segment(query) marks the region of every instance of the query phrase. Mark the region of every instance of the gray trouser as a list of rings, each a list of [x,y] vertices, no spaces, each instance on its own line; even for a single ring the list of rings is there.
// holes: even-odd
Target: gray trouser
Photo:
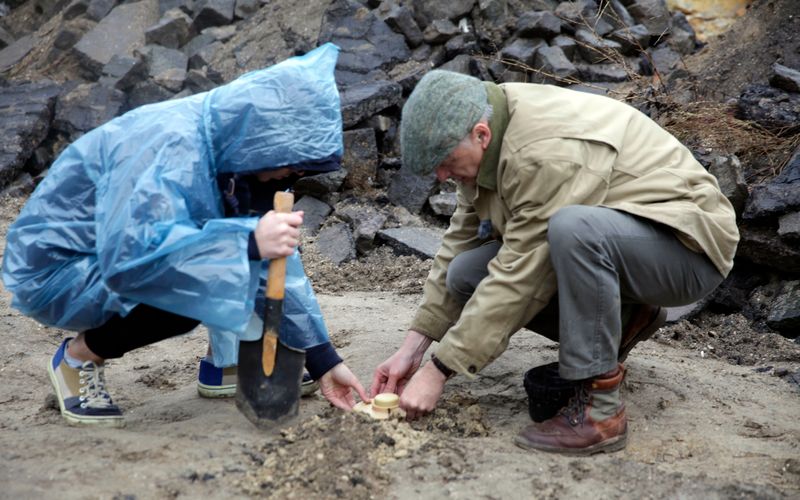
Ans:
[[[682,244],[670,229],[662,225],[622,212],[606,208],[576,205],[562,208],[549,220],[548,233],[551,261],[557,277],[558,295],[527,327],[559,342],[559,370],[562,377],[574,380],[583,379],[607,372],[616,367],[622,327],[622,303],[668,306],[686,305],[704,297],[720,284],[724,278],[706,256],[692,251]],[[446,286],[452,295],[466,302],[488,272],[487,265],[500,249],[501,242],[490,242],[478,248],[462,253],[455,257],[448,268]]]

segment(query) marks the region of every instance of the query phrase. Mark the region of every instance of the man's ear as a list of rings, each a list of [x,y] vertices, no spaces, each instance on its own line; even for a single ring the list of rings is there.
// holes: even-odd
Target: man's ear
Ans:
[[[476,124],[473,128],[472,133],[474,138],[478,140],[483,150],[486,150],[491,142],[492,136],[492,132],[490,128],[486,122],[481,121]]]

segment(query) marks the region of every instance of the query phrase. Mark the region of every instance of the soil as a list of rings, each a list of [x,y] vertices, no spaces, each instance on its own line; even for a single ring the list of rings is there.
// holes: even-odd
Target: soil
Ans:
[[[256,429],[239,413],[231,399],[202,399],[196,393],[197,366],[207,347],[204,328],[136,351],[108,363],[106,374],[111,394],[126,413],[126,428],[116,430],[69,427],[61,419],[44,366],[68,332],[40,325],[10,307],[10,296],[0,284],[0,318],[4,339],[0,352],[0,497],[7,498],[328,498],[550,498],[800,498],[800,344],[755,327],[741,314],[717,315],[708,313],[667,326],[632,351],[622,392],[629,421],[628,448],[615,454],[578,458],[525,451],[513,446],[513,436],[530,421],[522,376],[528,368],[557,360],[557,345],[527,330],[514,336],[506,353],[471,382],[460,376],[449,381],[436,412],[414,423],[401,420],[375,421],[364,415],[335,410],[318,394],[302,400],[299,418],[270,432]],[[334,344],[364,385],[369,386],[374,368],[399,346],[418,301],[431,262],[410,256],[398,257],[384,247],[337,268],[318,256],[311,237],[304,246],[304,261],[317,291]],[[797,56],[797,30],[786,31],[799,18],[783,16],[794,0],[758,1],[720,43],[712,39],[702,53],[688,58],[707,97],[714,86],[726,98],[764,75],[765,54],[750,50],[772,47],[754,34],[767,32],[787,58]],[[0,199],[0,247],[24,200]],[[740,70],[733,62],[745,52],[749,68]]]

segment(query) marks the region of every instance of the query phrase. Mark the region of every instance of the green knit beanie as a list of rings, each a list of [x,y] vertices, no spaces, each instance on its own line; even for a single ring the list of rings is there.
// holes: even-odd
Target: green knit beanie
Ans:
[[[481,80],[464,74],[442,70],[432,70],[421,79],[403,107],[400,130],[401,152],[403,165],[417,175],[428,175],[445,159],[468,134],[485,113],[488,103],[487,91]]]

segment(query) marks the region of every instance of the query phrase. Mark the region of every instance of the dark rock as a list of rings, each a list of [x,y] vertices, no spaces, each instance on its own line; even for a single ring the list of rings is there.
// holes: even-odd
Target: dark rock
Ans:
[[[546,11],[542,12],[529,11],[524,13],[518,20],[516,27],[518,36],[529,38],[544,38],[548,40],[557,36],[561,33],[561,29],[562,21],[551,12]]]
[[[782,238],[788,241],[793,241],[795,242],[800,241],[800,212],[796,211],[782,216],[779,219],[778,235]]]
[[[80,40],[84,33],[78,28],[70,26],[64,26],[57,33],[53,41],[53,46],[58,49],[63,50],[67,50],[71,48]]]
[[[118,5],[76,44],[73,49],[85,71],[94,79],[100,76],[102,69],[111,59],[115,55],[132,56],[134,50],[144,46],[144,33],[146,29],[156,23],[158,19],[158,6],[156,0],[143,0],[138,2]]]
[[[173,9],[165,13],[159,22],[145,31],[145,38],[146,44],[154,44],[169,48],[176,49],[180,48],[190,39],[192,19],[179,9]]]
[[[464,33],[456,36],[448,40],[445,44],[446,58],[454,58],[460,55],[468,55],[478,53],[480,50],[477,40],[472,33]]]
[[[448,19],[437,19],[425,28],[423,32],[423,38],[425,43],[432,44],[439,44],[444,43],[452,37],[457,35],[460,32],[457,26]]]
[[[141,52],[148,69],[149,74],[155,83],[174,93],[181,90],[185,81],[188,59],[185,53],[176,49],[172,49],[158,45],[148,45]]]
[[[377,233],[383,226],[387,219],[386,215],[376,210],[368,205],[361,205],[343,202],[337,205],[335,212],[337,216],[349,223],[352,227],[358,253],[363,254],[374,248],[374,241]]]
[[[617,30],[627,27],[631,27],[637,24],[635,19],[630,14],[627,9],[620,0],[610,0],[607,7],[603,9],[603,18]]]
[[[341,48],[337,64],[337,68],[363,74],[379,69],[387,69],[397,63],[407,60],[411,53],[403,35],[396,33],[374,13],[355,0],[334,0],[325,13],[319,36],[319,43],[333,42]]]
[[[583,59],[592,64],[614,61],[622,50],[621,44],[617,42],[599,37],[589,30],[583,28],[576,30],[575,38],[578,43],[578,51]]]
[[[454,59],[443,64],[438,68],[445,70],[471,75],[482,80],[490,80],[491,77],[485,65],[482,61],[464,54],[458,56]]]
[[[648,62],[652,62],[655,68],[650,68],[646,73],[652,73],[653,69],[655,70],[663,81],[688,75],[686,68],[681,55],[667,45],[656,48],[650,48],[647,52],[649,56]]]
[[[412,13],[408,8],[389,2],[384,2],[387,7],[387,11],[382,16],[383,21],[395,31],[403,35],[411,49],[420,46],[423,42],[423,34],[415,20]]]
[[[68,4],[68,0],[36,0],[32,2],[35,10],[33,10],[40,19],[49,19],[62,10]]]
[[[184,51],[188,57],[188,65],[189,69],[201,69],[204,67],[208,67],[218,51],[223,48],[223,43],[216,41],[209,43],[209,44],[194,48],[190,51]],[[202,35],[199,37],[194,37],[197,38],[203,37],[207,35]],[[209,34],[208,38],[213,39]],[[204,41],[209,40],[204,38]]]
[[[334,171],[300,178],[294,185],[294,190],[299,195],[310,195],[322,200],[325,200],[330,194],[339,190],[343,183],[347,175],[347,171],[344,169]]]
[[[335,223],[319,231],[316,240],[316,247],[319,253],[337,266],[356,258],[355,242],[350,227],[345,223]]]
[[[738,158],[734,155],[726,156],[718,155],[714,155],[711,160],[708,168],[709,172],[717,178],[722,193],[728,198],[737,214],[741,215],[744,209],[744,205],[748,196],[748,191],[741,164]]]
[[[167,11],[174,9],[179,9],[191,17],[194,12],[194,0],[158,0],[159,6],[159,16],[163,16]]]
[[[649,45],[650,34],[644,25],[639,24],[630,27],[626,27],[619,30],[615,31],[609,35],[609,39],[619,43],[623,54],[636,54],[645,50]]]
[[[548,45],[543,39],[534,39],[518,38],[505,47],[501,51],[501,57],[509,60],[518,62],[528,66],[533,66],[537,50]]]
[[[85,14],[88,8],[89,4],[89,0],[73,0],[62,12],[62,19],[66,21],[74,19]]]
[[[39,39],[36,35],[33,34],[22,37],[0,51],[0,75],[14,66],[30,53],[33,48],[39,44]]]
[[[660,36],[668,32],[669,29],[671,16],[668,10],[665,0],[636,0],[627,4],[627,9],[637,22],[646,26],[652,36]]]
[[[0,50],[12,44],[16,41],[13,35],[0,25]]]
[[[716,312],[726,313],[741,312],[746,312],[749,317],[753,317],[754,308],[750,303],[750,296],[754,290],[768,283],[768,274],[761,269],[757,269],[744,265],[741,260],[737,260],[731,272],[719,286],[708,298],[709,307]]]
[[[432,62],[422,61],[424,62],[410,61],[409,62],[395,66],[390,73],[391,79],[399,84],[402,89],[402,95],[409,95],[413,89],[422,77],[435,66]]]
[[[378,155],[375,132],[372,128],[363,128],[344,132],[344,154],[342,160],[342,166],[349,172],[345,182],[346,186],[360,192],[368,191],[372,187],[377,173]]]
[[[343,121],[345,130],[377,113],[385,109],[400,103],[402,99],[402,87],[397,83],[390,81],[379,81],[377,82],[369,82],[345,88],[340,93]]]
[[[53,127],[71,136],[73,140],[85,133],[107,122],[120,114],[125,104],[126,98],[125,94],[120,90],[97,83],[86,83],[78,85],[68,92],[60,96],[56,105],[56,111],[53,123]]]
[[[128,93],[128,108],[131,109],[144,105],[164,101],[172,98],[175,94],[151,80],[145,80],[134,85]]]
[[[0,93],[0,135],[3,139],[0,143],[0,187],[6,186],[20,174],[24,166],[38,146],[48,136],[57,96],[61,90],[60,86],[50,81],[16,84],[4,87]]]
[[[217,86],[217,84],[209,78],[206,75],[202,70],[192,69],[187,72],[185,84],[185,88],[194,94],[211,90]]]
[[[563,35],[559,35],[551,40],[550,43],[551,46],[560,48],[566,57],[571,60],[574,60],[577,52],[577,44],[573,38]]]
[[[144,81],[148,76],[147,66],[141,55],[137,54],[133,57],[116,55],[112,56],[111,60],[103,67],[101,81],[105,85],[112,86],[122,91],[126,91],[138,83]]]
[[[195,13],[193,21],[193,28],[198,33],[209,27],[226,25],[231,23],[234,18],[234,14],[235,0],[201,0],[195,7]]]
[[[597,11],[597,4],[592,0],[575,0],[577,1],[562,2],[558,5],[554,12],[556,16],[574,26],[588,28],[588,22],[596,17]]]
[[[447,192],[434,195],[428,198],[428,202],[433,212],[437,215],[448,217],[452,216],[457,206],[457,196],[455,192]]]
[[[755,84],[747,87],[740,97],[736,114],[737,118],[753,121],[776,133],[790,135],[800,130],[800,95],[769,86]]]
[[[537,50],[534,61],[534,69],[538,71],[545,76],[546,80],[555,83],[574,83],[574,80],[578,73],[578,69],[570,61],[559,47],[543,46]]]
[[[675,12],[672,16],[670,26],[669,44],[677,51],[682,54],[691,54],[696,48],[698,44],[695,31],[689,23],[685,15],[681,12]]]
[[[800,147],[794,153],[780,174],[767,183],[753,186],[742,217],[749,220],[782,215],[789,211],[800,208]]]
[[[796,93],[800,92],[800,72],[777,63],[772,65],[772,74],[769,80],[770,85],[787,91]]]
[[[444,231],[437,229],[418,227],[400,227],[386,229],[379,231],[377,235],[378,239],[384,242],[400,255],[414,255],[423,258],[433,258],[441,245]]]
[[[796,273],[800,272],[800,246],[785,242],[777,236],[774,230],[746,223],[739,226],[741,237],[737,251],[737,256],[744,257],[754,263],[784,272]]]
[[[800,281],[786,281],[781,290],[773,302],[767,320],[767,325],[788,338],[796,338],[800,332]]]
[[[117,0],[90,0],[88,7],[85,14],[88,19],[95,21],[99,21],[106,17],[109,13],[117,4]]]
[[[405,207],[409,212],[417,214],[420,213],[437,182],[435,176],[420,177],[409,172],[405,169],[402,169],[393,177],[387,193],[389,199],[394,205]]]
[[[443,19],[456,20],[470,13],[476,3],[476,0],[451,0],[444,2],[425,0],[411,0],[411,5],[416,19],[420,27],[426,27],[436,20]]]
[[[0,192],[0,196],[19,197],[24,197],[32,193],[36,186],[34,179],[29,173],[24,172],[19,176],[7,187]]]
[[[249,17],[253,14],[258,11],[261,6],[260,0],[236,0],[235,4],[234,13],[235,18],[241,19],[245,19]]]
[[[622,82],[628,80],[630,75],[629,71],[623,65],[611,63],[612,64],[595,64],[591,65],[585,64],[580,64],[576,65],[580,75],[581,80],[585,82]]]
[[[327,216],[331,213],[332,209],[329,205],[311,196],[303,196],[299,201],[294,204],[293,211],[304,211],[303,226],[311,235],[315,235],[324,222]]]

